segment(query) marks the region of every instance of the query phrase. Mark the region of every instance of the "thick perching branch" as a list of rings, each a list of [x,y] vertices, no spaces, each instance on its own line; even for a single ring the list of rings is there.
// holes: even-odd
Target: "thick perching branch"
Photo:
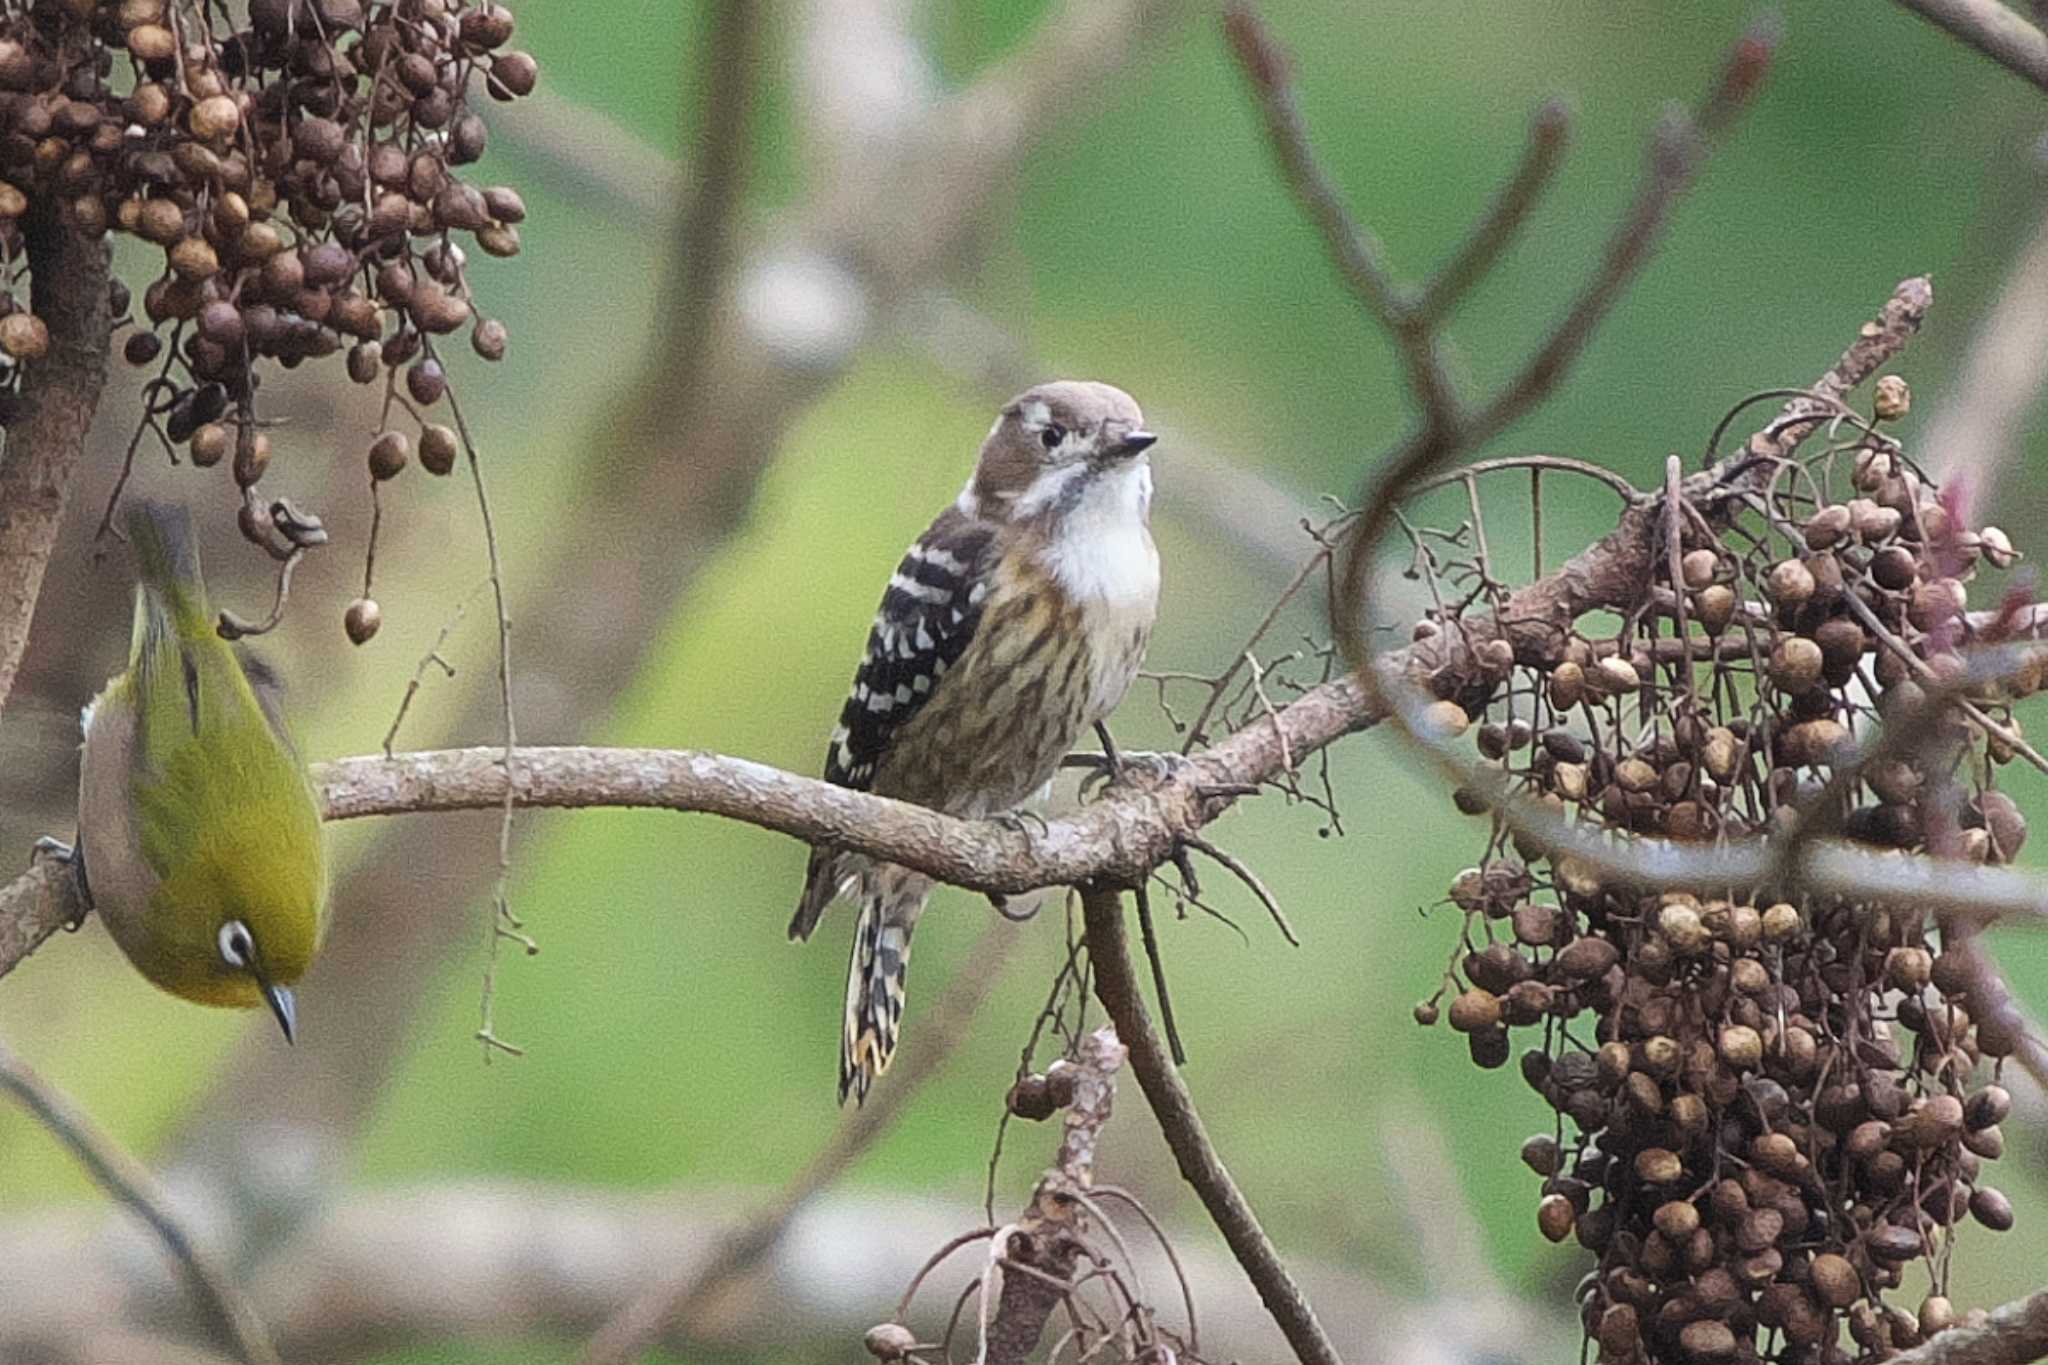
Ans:
[[[1316,687],[1277,711],[1274,723],[1246,727],[1155,782],[1131,785],[1040,832],[962,821],[736,758],[704,752],[570,748],[520,750],[518,804],[551,807],[634,806],[715,813],[816,842],[831,842],[889,858],[969,889],[1009,893],[1096,880],[1133,886],[1233,803],[1232,793],[1268,780],[1346,734],[1372,726],[1385,716],[1351,676]],[[1513,593],[1501,612],[1380,657],[1380,671],[1456,690],[1455,678],[1478,675],[1473,649],[1498,633],[1511,642],[1552,638],[1588,611],[1631,608],[1651,582],[1651,557],[1662,551],[1653,504],[1638,501],[1625,510],[1617,528],[1556,570]],[[481,748],[340,760],[317,770],[331,819],[414,812],[495,809],[505,797],[500,752]],[[1906,281],[1813,390],[1830,401],[1860,384],[1904,347],[1932,302],[1931,286],[1919,278]],[[0,976],[81,909],[67,881],[43,866],[0,890]],[[1795,401],[1742,448],[1751,455],[1781,452],[1820,420],[1821,402]],[[1999,889],[1997,910],[2025,909],[2033,884],[2011,869],[1975,868],[1970,875]],[[1861,855],[1841,844],[1815,843],[1833,875],[1847,873]],[[1897,877],[1896,862],[1872,875]],[[1739,451],[1721,471],[1748,457]]]

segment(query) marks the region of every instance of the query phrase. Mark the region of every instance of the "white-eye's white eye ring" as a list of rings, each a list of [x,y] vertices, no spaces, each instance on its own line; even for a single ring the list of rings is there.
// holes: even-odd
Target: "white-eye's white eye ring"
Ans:
[[[249,967],[253,951],[253,944],[247,927],[239,919],[223,923],[218,934],[218,947],[224,961],[236,968]]]
[[[1049,450],[1056,448],[1063,442],[1067,434],[1064,428],[1057,423],[1049,423],[1041,430],[1041,440],[1044,446]]]

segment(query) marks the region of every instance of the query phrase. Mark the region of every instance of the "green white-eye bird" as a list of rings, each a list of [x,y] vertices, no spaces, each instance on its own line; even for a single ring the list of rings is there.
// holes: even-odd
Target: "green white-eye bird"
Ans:
[[[172,994],[204,1005],[271,1008],[289,1041],[297,1028],[292,985],[304,974],[325,935],[327,884],[320,814],[314,788],[281,717],[274,678],[215,633],[189,517],[184,509],[143,502],[132,509],[126,523],[139,572],[129,662],[84,710],[78,841],[72,857],[88,902],[140,973]]]

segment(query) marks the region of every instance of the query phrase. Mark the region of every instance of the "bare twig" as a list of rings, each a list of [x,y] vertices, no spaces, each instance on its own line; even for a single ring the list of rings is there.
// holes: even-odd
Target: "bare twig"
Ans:
[[[2000,0],[1899,0],[1900,4],[2044,90],[2048,90],[2048,35]]]
[[[1016,932],[998,917],[989,922],[891,1070],[890,1083],[845,1117],[828,1141],[761,1211],[727,1235],[711,1260],[651,1286],[604,1322],[582,1350],[580,1365],[618,1365],[640,1357],[677,1323],[691,1323],[723,1297],[733,1283],[759,1266],[787,1232],[798,1212],[883,1136],[926,1081],[935,1076],[970,1033],[972,1024],[1002,974]]]
[[[1768,68],[1775,35],[1766,25],[1754,28],[1733,45],[1719,77],[1693,116],[1674,112],[1655,131],[1638,191],[1612,233],[1600,264],[1517,373],[1466,417],[1437,360],[1434,332],[1414,327],[1397,308],[1376,252],[1359,247],[1363,240],[1315,164],[1286,83],[1284,57],[1250,10],[1239,6],[1228,12],[1225,22],[1237,56],[1266,120],[1283,173],[1324,233],[1326,247],[1356,294],[1394,338],[1408,362],[1410,389],[1423,414],[1420,428],[1376,467],[1356,505],[1366,509],[1373,525],[1394,514],[1393,491],[1406,490],[1435,466],[1493,437],[1550,394],[1651,253],[1676,198],[1691,183],[1700,162],[1705,136],[1724,128],[1747,104]],[[1367,657],[1360,614],[1368,554],[1377,536],[1362,526],[1350,539],[1331,613],[1347,656],[1356,664]]]
[[[906,1287],[892,1316],[892,1321],[901,1322],[907,1318],[918,1290],[929,1275],[956,1252],[964,1247],[996,1235],[998,1228],[983,1227],[958,1234],[950,1239],[927,1258]]]
[[[1096,992],[1130,1053],[1131,1064],[1184,1178],[1195,1190],[1303,1365],[1338,1365],[1339,1356],[1300,1289],[1285,1268],[1250,1207],[1216,1153],[1185,1086],[1152,1025],[1139,991],[1129,950],[1120,892],[1100,884],[1083,888],[1082,895],[1090,957],[1095,969]]]
[[[1491,775],[1471,770],[1446,739],[1429,739],[1414,723],[1427,681],[1442,695],[1459,695],[1461,678],[1482,689],[1490,685],[1471,663],[1471,649],[1496,636],[1539,654],[1555,648],[1562,632],[1587,611],[1605,608],[1627,613],[1644,600],[1664,550],[1658,513],[1664,499],[1637,500],[1624,513],[1618,528],[1547,577],[1514,592],[1495,619],[1468,620],[1405,653],[1371,662],[1362,631],[1375,609],[1359,596],[1381,528],[1394,517],[1397,490],[1436,461],[1419,447],[1375,476],[1359,503],[1367,510],[1346,557],[1346,608],[1332,612],[1347,657],[1365,667],[1361,686],[1400,714],[1401,724],[1454,782],[1483,791],[1503,821],[1549,849],[1583,859],[1606,875],[1647,886],[1753,881],[1778,871],[1797,877],[1840,877],[1884,900],[1885,878],[1863,862],[1868,855],[1841,845],[1810,848],[1788,867],[1764,840],[1710,848],[1647,840],[1618,845],[1554,818],[1531,802],[1510,795]],[[1880,368],[1915,334],[1933,295],[1929,282],[1917,277],[1900,283],[1891,299],[1811,391],[1788,401],[1778,417],[1750,438],[1739,452],[1681,483],[1681,501],[1716,517],[1731,516],[1774,462],[1788,455],[1824,418],[1843,411],[1842,395]],[[1969,869],[1937,861],[1940,872],[1925,879],[1951,888],[1936,900],[1974,916],[2010,913],[2034,895],[2010,883],[2011,869]]]
[[[1274,895],[1250,867],[1228,851],[1201,837],[1191,835],[1185,841],[1186,846],[1201,852],[1221,865],[1247,887],[1266,910],[1289,945],[1299,947],[1300,941]]]
[[[106,1193],[141,1219],[183,1271],[191,1290],[221,1338],[245,1365],[278,1365],[279,1357],[253,1307],[225,1270],[184,1226],[150,1172],[5,1044],[0,1041],[0,1087],[10,1092],[68,1149]]]
[[[1191,1351],[1199,1353],[1199,1326],[1195,1297],[1189,1279],[1178,1254],[1166,1232],[1151,1212],[1134,1194],[1117,1186],[1097,1184],[1092,1191],[1097,1199],[1114,1199],[1130,1209],[1146,1224],[1174,1272],[1182,1295],[1183,1308],[1188,1324],[1188,1344]]]
[[[1162,1025],[1170,1053],[1177,1065],[1186,1065],[1186,1053],[1178,1028],[1147,889],[1142,883],[1132,890],[1140,927],[1141,941],[1158,1003]]]
[[[1703,159],[1705,137],[1721,131],[1743,111],[1769,68],[1777,34],[1768,23],[1760,23],[1732,44],[1718,79],[1693,115],[1671,112],[1652,134],[1646,169],[1634,199],[1610,237],[1600,265],[1518,373],[1476,414],[1462,436],[1466,448],[1474,447],[1509,426],[1551,393],[1653,252],[1676,199],[1690,186]]]
[[[519,1056],[522,1049],[499,1038],[495,1028],[495,988],[502,944],[507,938],[521,943],[529,954],[539,951],[510,907],[511,852],[517,779],[517,726],[513,699],[512,628],[499,541],[479,455],[453,386],[446,393],[470,473],[485,541],[488,572],[496,613],[498,666],[497,670],[503,764],[507,778],[498,827],[496,877],[492,894],[493,907],[479,1007],[480,1017],[475,1039],[483,1045],[486,1061],[497,1051]],[[426,352],[431,357],[435,350],[429,341]]]
[[[1453,483],[1464,482],[1478,476],[1502,471],[1526,469],[1538,474],[1548,471],[1575,473],[1602,483],[1626,502],[1634,501],[1640,493],[1627,478],[1603,466],[1589,461],[1549,454],[1529,454],[1476,461],[1441,475],[1417,480],[1409,488],[1409,496],[1416,496]]]
[[[1129,886],[1169,859],[1182,840],[1219,816],[1243,790],[1344,736],[1378,723],[1387,713],[1352,674],[1311,689],[1278,712],[1278,723],[1242,729],[1152,785],[1122,788],[1029,841],[1001,827],[964,822],[737,759],[697,752],[524,749],[516,777],[521,805],[637,805],[709,812],[887,857],[961,886],[1010,894],[1101,878]],[[1479,677],[1470,650],[1491,637],[1540,650],[1586,611],[1633,608],[1654,576],[1650,566],[1662,549],[1653,506],[1637,503],[1626,509],[1616,529],[1548,575],[1513,593],[1497,619],[1480,619],[1379,659],[1378,674],[1418,680],[1435,677],[1455,693],[1459,676]],[[416,811],[493,809],[503,803],[507,788],[501,752],[482,749],[339,761],[318,770],[330,819]],[[1829,371],[1729,461],[1685,481],[1688,499],[1725,499],[1745,485],[1728,486],[1729,473],[1761,457],[1787,454],[1846,393],[1900,353],[1933,300],[1930,285],[1908,279]],[[1810,849],[1803,872],[1843,876],[1883,889],[1915,882],[1938,903],[2037,917],[2042,903],[2033,880],[2012,869],[1929,864],[1923,871],[1835,844]],[[81,910],[72,880],[44,866],[0,889],[0,976]],[[1730,879],[1725,855],[1646,844],[1628,850],[1637,875]]]
[[[1489,271],[1537,204],[1561,163],[1570,130],[1570,115],[1563,101],[1554,98],[1541,103],[1531,120],[1528,138],[1520,163],[1454,254],[1423,287],[1412,304],[1413,327],[1429,328],[1451,312],[1471,288]]]
[[[1293,93],[1289,58],[1249,4],[1231,4],[1224,12],[1224,28],[1238,65],[1249,82],[1283,177],[1323,239],[1326,252],[1350,292],[1372,320],[1391,335],[1407,373],[1407,381],[1429,429],[1448,431],[1461,421],[1458,403],[1433,334],[1396,283],[1380,243],[1354,219],[1340,192],[1317,160]]]
[[[1309,526],[1318,543],[1317,550],[1300,566],[1284,589],[1279,592],[1263,617],[1223,673],[1208,681],[1209,693],[1194,720],[1188,725],[1182,752],[1186,753],[1208,740],[1207,724],[1226,695],[1240,667],[1247,664],[1257,667],[1253,651],[1284,610],[1306,583],[1324,567],[1331,553],[1327,528],[1320,532]],[[1292,771],[1292,755],[1283,747],[1283,770]]]
[[[301,545],[293,548],[279,566],[271,609],[263,622],[252,623],[225,608],[219,609],[217,631],[223,638],[231,640],[267,634],[277,627],[288,604],[291,580],[296,567],[306,554],[306,547]]]
[[[472,600],[491,580],[485,579],[469,596],[458,603],[448,619],[444,621],[431,648],[420,659],[401,697],[399,705],[382,741],[381,749],[387,759],[393,757],[395,741],[412,704],[423,685],[426,672],[430,666],[438,667],[447,678],[455,677],[455,668],[442,653],[450,636],[465,616]]]

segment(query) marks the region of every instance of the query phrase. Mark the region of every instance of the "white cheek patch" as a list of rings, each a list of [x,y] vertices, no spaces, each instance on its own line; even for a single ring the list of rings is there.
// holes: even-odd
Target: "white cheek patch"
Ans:
[[[1026,519],[1041,513],[1059,502],[1070,485],[1088,474],[1087,465],[1077,462],[1045,468],[1013,503],[1012,514],[1019,519]]]

